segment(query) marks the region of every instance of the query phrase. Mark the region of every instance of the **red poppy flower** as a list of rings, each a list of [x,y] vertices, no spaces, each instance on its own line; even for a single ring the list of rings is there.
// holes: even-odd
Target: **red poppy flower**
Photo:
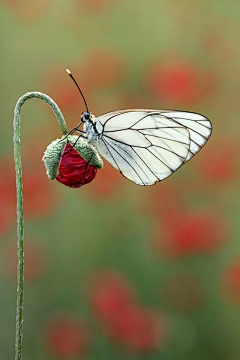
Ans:
[[[53,318],[48,322],[46,330],[46,344],[48,351],[52,353],[55,356],[64,357],[68,358],[74,356],[82,357],[86,350],[86,337],[85,326],[76,319],[76,316],[70,315],[61,314]]]
[[[166,59],[160,59],[155,66],[151,69],[147,79],[150,88],[157,98],[159,98],[165,103],[167,107],[179,104],[188,105],[196,104],[208,95],[212,90],[214,83],[214,76],[207,71],[200,68],[195,64],[189,61],[168,58]]]
[[[56,178],[56,180],[67,186],[74,188],[77,188],[89,183],[95,178],[97,171],[96,167],[87,163],[81,156],[77,150],[73,148],[69,141],[64,148],[61,157],[58,168],[59,173]]]
[[[109,331],[114,338],[119,342],[128,348],[134,351],[138,351],[142,352],[149,351],[153,351],[161,348],[164,342],[165,335],[165,331],[163,331],[163,322],[158,313],[154,310],[136,305],[134,305],[117,312],[116,312],[114,317],[112,317],[109,323]]]
[[[105,327],[109,335],[119,343],[134,351],[152,351],[161,347],[165,337],[165,331],[163,331],[163,322],[158,313],[153,309],[143,307],[136,304],[136,296],[131,286],[127,280],[116,272],[106,272],[99,275],[92,284],[90,295],[93,308]]]
[[[162,223],[162,231],[157,230],[154,236],[155,246],[161,254],[163,252],[170,256],[178,256],[187,255],[195,253],[204,253],[213,251],[219,248],[226,240],[226,223],[221,218],[214,214],[194,211],[190,213],[183,213],[179,208],[179,212],[174,214],[175,215],[168,219],[164,219],[164,223]]]
[[[226,268],[224,272],[224,294],[230,299],[234,302],[238,304],[240,303],[240,257],[238,257],[238,258],[231,262]]]
[[[60,139],[57,139],[51,142],[47,147],[44,153],[43,160],[48,178],[52,180],[55,179],[68,187],[77,188],[89,183],[95,178],[98,168],[102,169],[103,163],[96,149],[88,144],[86,139],[79,137],[76,135],[68,135],[68,137],[64,136]]]
[[[117,313],[123,309],[128,308],[133,301],[134,295],[133,291],[130,285],[126,279],[122,276],[117,273],[111,271],[102,273],[95,278],[92,284],[90,293],[90,297],[91,303],[94,309],[100,318],[107,321],[113,316]]]

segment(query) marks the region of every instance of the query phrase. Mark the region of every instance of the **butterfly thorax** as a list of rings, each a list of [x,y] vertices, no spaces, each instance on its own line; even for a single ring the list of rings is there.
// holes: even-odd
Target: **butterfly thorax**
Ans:
[[[83,125],[83,129],[86,135],[89,142],[89,143],[93,143],[100,139],[102,136],[103,127],[101,123],[98,121],[96,121],[94,116],[92,114],[91,117],[89,119],[85,120]]]

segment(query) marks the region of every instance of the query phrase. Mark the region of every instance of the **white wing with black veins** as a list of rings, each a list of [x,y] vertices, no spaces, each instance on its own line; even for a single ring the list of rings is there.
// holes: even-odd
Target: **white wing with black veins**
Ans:
[[[152,185],[159,181],[164,179],[169,176],[201,149],[211,135],[211,122],[206,118],[199,114],[182,111],[162,110],[120,110],[99,116],[96,120],[100,122],[103,127],[102,138],[97,141],[96,146],[100,154],[115,168],[122,173],[125,177],[139,185]]]

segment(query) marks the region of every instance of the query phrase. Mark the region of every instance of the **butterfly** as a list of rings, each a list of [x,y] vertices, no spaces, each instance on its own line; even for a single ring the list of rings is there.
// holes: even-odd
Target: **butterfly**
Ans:
[[[179,168],[193,157],[205,145],[211,134],[212,130],[212,125],[209,119],[199,114],[187,111],[171,110],[131,109],[113,111],[96,117],[89,112],[86,101],[78,85],[69,70],[66,70],[77,86],[82,96],[86,106],[86,112],[82,113],[80,123],[70,132],[77,131],[86,139],[90,146],[93,145],[102,156],[116,169],[125,177],[138,185],[152,185],[170,176]],[[83,123],[83,130],[78,129]]]

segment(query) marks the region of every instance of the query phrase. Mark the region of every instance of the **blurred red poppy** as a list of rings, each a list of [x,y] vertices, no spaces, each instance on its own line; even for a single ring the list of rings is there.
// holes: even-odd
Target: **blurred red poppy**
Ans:
[[[97,315],[102,322],[110,336],[118,342],[131,350],[140,351],[153,351],[161,347],[165,338],[165,328],[163,332],[163,323],[162,319],[157,312],[153,309],[143,307],[136,304],[136,296],[131,286],[124,277],[115,272],[108,271],[97,276],[91,285],[91,303]]]
[[[131,286],[126,279],[120,274],[114,271],[108,270],[97,275],[91,285],[90,294],[90,300],[94,310],[100,318],[104,320],[108,320],[117,313],[123,309],[128,308],[133,301],[134,297],[134,292]]]
[[[34,280],[42,276],[46,269],[47,263],[47,253],[46,249],[40,241],[32,241],[24,240],[24,274],[26,280]],[[15,242],[11,244],[6,250],[4,258],[4,263],[5,263],[4,267],[6,271],[7,275],[8,275],[15,280],[17,275],[17,246]]]
[[[188,105],[196,104],[210,95],[215,85],[215,77],[209,70],[203,69],[193,62],[185,59],[168,57],[169,58],[159,59],[152,67],[148,73],[147,82],[150,89],[156,97],[160,99],[162,104],[166,104],[166,107],[174,107],[181,105]]]
[[[207,253],[215,250],[222,246],[229,238],[226,232],[227,227],[225,221],[217,215],[198,211],[194,211],[185,213],[179,209],[179,212],[174,214],[171,218],[163,220],[162,227],[162,231],[157,227],[154,236],[155,248],[161,253],[171,256],[175,256],[190,255],[196,253]]]
[[[141,306],[136,305],[132,305],[127,308],[117,311],[111,319],[108,324],[108,329],[111,335],[120,343],[125,346],[134,351],[138,351],[142,352],[149,351],[153,351],[161,348],[164,342],[165,338],[165,330],[163,327],[163,322],[158,313],[158,312],[152,309]]]
[[[77,320],[77,316],[73,315],[61,314],[49,320],[46,326],[46,345],[49,352],[55,356],[65,358],[69,358],[73,356],[81,357],[85,354],[87,342],[86,333],[86,328],[84,324]]]
[[[232,262],[230,262],[224,270],[224,288],[223,286],[224,295],[229,299],[234,302],[238,304],[240,304],[240,257],[236,257]]]

